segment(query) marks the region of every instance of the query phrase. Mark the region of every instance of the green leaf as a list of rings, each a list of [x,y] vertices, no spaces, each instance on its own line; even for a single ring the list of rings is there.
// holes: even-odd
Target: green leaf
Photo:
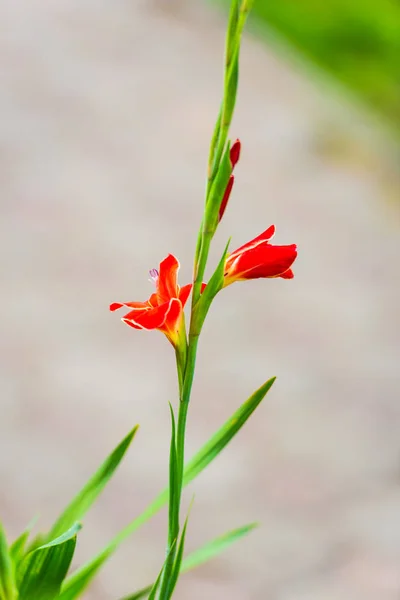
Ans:
[[[156,594],[161,582],[162,577],[165,571],[166,565],[168,564],[172,552],[175,552],[175,549],[176,539],[172,544],[168,551],[165,561],[161,570],[155,582],[152,586],[149,586],[149,590],[148,590],[150,593],[148,597],[148,600],[153,600],[156,598]],[[161,600],[162,596],[160,596],[160,600]]]
[[[161,579],[161,578],[163,571],[161,571],[153,587],[151,588],[150,593],[148,597],[148,600],[154,600],[156,597],[157,590],[159,586]]]
[[[81,526],[77,523],[67,531],[58,537],[46,544],[34,550],[27,555],[20,564],[17,572],[17,576],[19,593],[19,600],[53,600],[58,597],[62,582],[67,574],[74,553],[76,542],[76,535]]]
[[[169,504],[168,540],[167,557],[165,561],[160,582],[160,598],[167,598],[166,592],[169,588],[173,571],[176,545],[177,537],[179,533],[179,507],[180,501],[179,484],[179,477],[177,459],[176,436],[176,427],[173,409],[171,403],[169,405],[171,416],[171,424],[172,428],[171,435],[169,466]]]
[[[171,547],[175,542],[179,526],[177,519],[176,504],[179,494],[179,478],[177,461],[176,442],[176,427],[173,409],[171,403],[169,405],[171,416],[171,426],[172,426],[170,447],[169,492],[169,546]]]
[[[71,575],[62,585],[60,594],[56,600],[74,600],[82,595],[82,593],[90,583],[103,564],[113,552],[116,548],[116,545],[111,545],[111,544],[99,554],[80,569]]]
[[[222,552],[232,544],[249,533],[251,531],[259,525],[256,523],[251,523],[228,532],[221,536],[217,537],[189,555],[183,560],[181,569],[182,573],[186,572],[195,568],[215,557]]]
[[[275,376],[262,385],[232,416],[196,454],[185,467],[183,481],[184,486],[200,474],[208,465],[211,461],[215,459],[246,422],[261,402],[275,381]],[[79,589],[79,593],[87,586],[105,561],[121,543],[158,512],[168,502],[168,489],[164,489],[144,511],[115,536],[101,552],[71,575],[62,586],[61,600],[74,600],[78,594],[73,595],[73,590]]]
[[[156,598],[156,594],[161,581],[161,578],[164,571],[164,566],[163,566],[154,584],[150,589],[150,593],[148,597],[148,600],[153,600]]]
[[[10,547],[10,555],[12,559],[14,564],[17,564],[22,558],[24,556],[26,544],[29,537],[30,531],[26,530],[16,539]]]
[[[116,470],[130,445],[139,426],[135,426],[116,448],[111,453],[92,477],[67,507],[54,524],[46,539],[52,539],[71,527],[73,523],[80,521],[100,494]]]
[[[10,552],[15,569],[19,563],[22,559],[26,553],[26,544],[32,529],[37,520],[35,517],[28,525],[24,532],[11,544],[10,548]]]
[[[3,527],[0,521],[0,600],[13,600],[17,598],[17,592],[15,584],[14,569],[11,553],[8,547],[7,541]]]
[[[257,523],[252,523],[232,530],[222,535],[207,543],[187,556],[181,563],[180,574],[183,574],[207,562],[228,548],[230,545],[246,535],[256,527],[257,527]],[[153,586],[149,585],[136,592],[132,595],[125,597],[120,600],[141,600],[147,597],[152,587]]]
[[[196,454],[189,462],[186,466],[184,472],[184,485],[186,485],[201,473],[218,455],[241,428],[264,398],[272,386],[276,378],[274,377],[265,383],[257,390],[250,397],[214,435],[210,439]]]
[[[170,582],[168,588],[168,592],[167,599],[171,598],[177,582],[179,575],[181,571],[181,567],[183,556],[185,540],[188,520],[188,515],[185,520],[181,535],[171,575]]]

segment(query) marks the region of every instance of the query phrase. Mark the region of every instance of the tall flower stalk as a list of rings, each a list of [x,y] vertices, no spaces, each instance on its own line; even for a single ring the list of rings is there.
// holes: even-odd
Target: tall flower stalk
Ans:
[[[232,0],[226,37],[223,96],[210,147],[208,163],[204,210],[198,235],[194,260],[193,282],[180,288],[177,279],[179,264],[176,258],[170,255],[160,263],[159,271],[154,269],[149,273],[156,286],[156,290],[146,302],[113,303],[110,307],[111,311],[125,306],[129,311],[122,320],[135,329],[157,329],[164,333],[175,349],[179,391],[177,415],[170,404],[172,427],[170,448],[168,501],[169,507],[166,558],[157,580],[150,591],[149,599],[168,600],[172,596],[181,568],[187,520],[182,527],[181,510],[181,501],[184,479],[186,423],[194,375],[199,338],[207,313],[216,294],[235,281],[259,278],[293,278],[291,267],[297,255],[296,245],[276,246],[269,243],[276,230],[273,226],[229,255],[227,244],[220,261],[206,285],[204,279],[211,243],[220,221],[225,213],[234,183],[233,171],[240,158],[241,145],[238,139],[231,145],[228,136],[237,96],[241,35],[253,0]],[[187,336],[183,309],[190,293],[192,293],[189,327]]]
[[[157,269],[150,270],[150,281],[154,289],[146,301],[113,302],[110,311],[124,310],[122,321],[133,330],[157,330],[163,333],[175,351],[179,394],[177,409],[170,406],[172,429],[171,433],[168,486],[138,515],[110,540],[102,550],[70,574],[70,569],[82,520],[118,467],[136,434],[138,426],[134,427],[112,451],[91,478],[66,506],[47,533],[40,533],[32,539],[30,526],[10,544],[0,521],[0,600],[76,600],[80,598],[100,569],[121,543],[168,503],[168,527],[166,557],[155,582],[128,596],[123,600],[169,600],[172,596],[180,574],[205,562],[248,533],[255,527],[255,523],[242,525],[205,543],[188,556],[184,556],[184,546],[188,517],[182,522],[181,500],[183,487],[195,479],[220,453],[249,419],[273,385],[275,378],[270,378],[251,395],[200,449],[189,461],[185,463],[185,444],[186,424],[195,369],[198,344],[203,325],[214,298],[223,289],[238,281],[263,278],[280,278],[288,280],[293,278],[292,266],[297,256],[296,245],[271,245],[275,229],[274,224],[230,254],[228,242],[209,281],[204,282],[210,247],[217,227],[227,210],[241,153],[241,144],[238,139],[231,143],[228,137],[237,94],[240,44],[244,25],[253,0],[232,0],[226,39],[223,96],[210,147],[204,208],[194,256],[193,280],[182,287],[178,283],[179,261],[172,253],[163,259]],[[186,328],[184,309],[191,294],[190,319]]]

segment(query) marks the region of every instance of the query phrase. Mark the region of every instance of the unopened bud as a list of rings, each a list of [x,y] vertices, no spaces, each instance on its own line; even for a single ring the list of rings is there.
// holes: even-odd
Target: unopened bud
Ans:
[[[219,212],[219,216],[218,221],[220,222],[222,218],[228,203],[234,182],[234,177],[235,176],[231,175],[228,182],[220,207]]]

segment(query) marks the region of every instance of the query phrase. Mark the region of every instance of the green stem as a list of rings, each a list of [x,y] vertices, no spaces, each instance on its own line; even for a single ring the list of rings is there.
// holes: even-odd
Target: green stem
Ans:
[[[201,292],[201,288],[203,281],[210,248],[211,243],[212,239],[212,231],[203,230],[199,255],[197,270],[195,274],[195,279],[193,287],[192,298],[192,315],[196,304],[200,297]],[[191,319],[191,329],[190,333],[195,336],[198,332],[193,332],[192,321]]]
[[[183,483],[183,478],[185,454],[185,439],[187,415],[193,381],[198,341],[198,336],[192,336],[189,336],[189,343],[183,369],[182,356],[177,347],[176,355],[180,397],[176,435],[176,460],[177,482],[177,490],[171,510],[172,512],[169,522],[167,558],[161,583],[159,600],[168,600],[170,597],[170,586],[177,546],[177,542],[180,530],[180,511]]]
[[[198,336],[189,335],[189,341],[187,359],[183,386],[180,398],[178,417],[176,441],[178,472],[179,504],[181,496],[183,480],[184,461],[185,455],[185,438],[187,414],[191,393],[194,376],[196,358],[198,341]]]
[[[207,203],[213,200],[213,183],[217,173],[226,144],[236,98],[237,87],[240,38],[245,21],[253,0],[232,0],[226,45],[223,99],[211,142],[208,166],[208,173],[205,202],[205,210],[197,241],[195,255],[190,328],[188,346],[184,342],[176,347],[176,357],[179,387],[179,408],[175,444],[176,475],[177,483],[173,500],[170,494],[170,513],[168,539],[168,555],[161,582],[159,600],[167,600],[171,597],[173,572],[180,526],[179,522],[184,468],[186,422],[194,375],[199,334],[198,323],[194,317],[196,305],[199,300],[211,243],[214,232],[207,220]]]

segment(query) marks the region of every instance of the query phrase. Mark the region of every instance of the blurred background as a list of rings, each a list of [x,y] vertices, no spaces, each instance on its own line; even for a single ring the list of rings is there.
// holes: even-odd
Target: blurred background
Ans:
[[[229,235],[236,248],[275,222],[277,243],[299,244],[294,281],[270,280],[237,284],[218,296],[203,333],[188,426],[188,455],[192,454],[259,385],[274,374],[279,379],[257,413],[212,466],[186,491],[185,504],[195,495],[188,533],[187,551],[229,529],[257,519],[260,528],[216,560],[181,579],[176,599],[323,600],[398,600],[400,593],[400,376],[399,257],[400,5],[392,0],[258,1],[243,44],[239,98],[231,136],[242,139],[243,150],[230,205],[214,244],[213,257],[218,258]],[[181,283],[190,280],[195,239],[201,214],[208,144],[220,99],[226,5],[189,0],[33,1],[0,4],[1,41],[0,146],[1,218],[0,222],[2,313],[1,322],[0,515],[12,540],[36,514],[39,529],[47,526],[135,422],[142,426],[122,467],[84,523],[75,561],[80,565],[137,515],[166,483],[169,429],[168,401],[176,397],[173,353],[162,334],[132,331],[107,311],[110,301],[145,300],[151,290],[147,272],[171,251],[181,259]],[[89,600],[114,600],[153,580],[163,559],[167,523],[165,510],[120,548],[85,596]]]

